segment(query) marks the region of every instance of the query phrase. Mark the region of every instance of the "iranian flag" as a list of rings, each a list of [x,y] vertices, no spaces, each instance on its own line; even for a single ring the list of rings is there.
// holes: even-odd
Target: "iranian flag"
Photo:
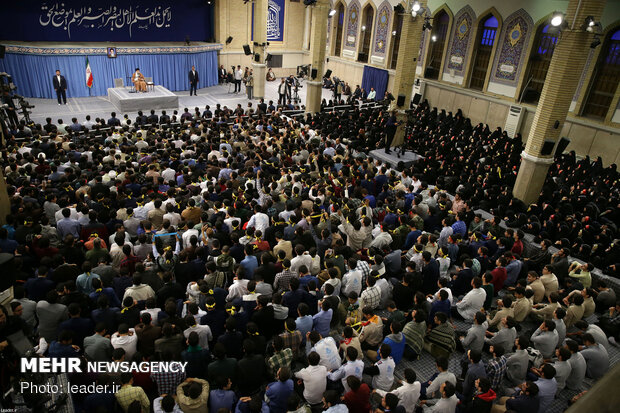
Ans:
[[[91,88],[93,84],[93,77],[89,62],[88,57],[86,59],[86,83],[87,87]]]

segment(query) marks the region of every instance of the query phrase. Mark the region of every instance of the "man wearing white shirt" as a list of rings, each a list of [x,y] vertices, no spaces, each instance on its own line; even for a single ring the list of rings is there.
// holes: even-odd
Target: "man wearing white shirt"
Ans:
[[[114,349],[121,348],[125,351],[125,359],[130,360],[137,351],[137,347],[138,337],[135,332],[134,328],[128,328],[128,324],[121,324],[119,327],[118,332],[114,333],[111,338],[111,344]]]
[[[486,291],[480,287],[483,285],[480,277],[474,277],[471,282],[472,290],[465,295],[462,300],[457,303],[455,308],[453,308],[453,316],[472,322],[476,313],[484,306],[484,302],[486,298]]]
[[[185,329],[183,333],[185,338],[188,339],[190,334],[195,331],[198,334],[200,347],[204,349],[209,349],[209,343],[213,338],[211,330],[208,325],[203,325],[197,324],[195,317],[189,313],[184,319],[186,323],[189,327]]]
[[[188,224],[194,224],[192,223],[188,223],[187,228],[187,229],[182,235],[183,248],[187,248],[190,244],[190,239],[192,236],[196,236],[199,242],[201,238],[199,231],[195,229],[191,226]]]
[[[175,179],[176,171],[168,166],[167,167],[161,174],[161,175],[164,179],[165,184],[166,183],[170,181],[174,181]]]
[[[309,354],[316,352],[320,357],[320,364],[326,367],[329,371],[333,371],[339,369],[341,365],[341,360],[335,340],[331,337],[327,337],[323,338],[317,331],[313,331],[306,334],[306,353]]]
[[[368,92],[367,100],[370,101],[374,101],[376,97],[376,91],[371,86],[371,89],[369,93]]]
[[[248,222],[247,227],[254,227],[255,231],[260,230],[263,235],[265,233],[265,229],[269,227],[270,220],[268,215],[262,212],[262,208],[259,204],[254,207],[254,213]]]
[[[240,66],[239,64],[234,72],[235,86],[234,94],[241,91],[241,83],[243,76],[243,72]]]
[[[421,383],[416,380],[416,374],[414,370],[410,368],[404,370],[405,381],[401,382],[401,386],[390,392],[399,397],[399,404],[405,407],[406,413],[413,413],[418,402],[421,389]],[[388,393],[385,390],[377,389],[376,393],[383,397]]]
[[[308,356],[309,366],[295,373],[295,377],[303,381],[304,387],[303,396],[308,403],[312,405],[320,403],[326,389],[327,379],[327,368],[319,364],[321,358],[317,352],[311,352]]]
[[[344,296],[348,297],[351,292],[356,292],[359,296],[361,292],[362,286],[361,282],[362,280],[362,275],[361,271],[354,269],[347,271],[342,278],[342,284],[341,291]],[[349,268],[352,268],[351,262],[349,260]],[[355,260],[354,258],[351,259]]]
[[[332,381],[340,380],[344,387],[344,392],[345,394],[351,390],[347,382],[347,378],[350,376],[354,376],[361,380],[363,375],[364,365],[364,361],[358,358],[358,350],[350,345],[346,350],[347,362],[343,364],[338,369],[328,373],[328,378]]]
[[[312,258],[309,254],[304,251],[304,247],[300,245],[295,247],[295,252],[297,256],[291,260],[291,271],[299,275],[299,268],[302,266],[306,266],[307,269],[311,268],[312,264]]]

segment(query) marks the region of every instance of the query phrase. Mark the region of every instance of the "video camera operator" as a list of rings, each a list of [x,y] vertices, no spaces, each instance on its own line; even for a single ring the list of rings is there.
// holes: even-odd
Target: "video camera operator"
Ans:
[[[10,91],[3,87],[2,94],[2,107],[6,115],[8,123],[11,128],[16,128],[18,124],[18,120],[16,108],[12,97]]]
[[[296,85],[296,80],[295,76],[291,74],[286,80],[288,92],[288,96],[290,97],[293,96],[292,91],[292,87]]]

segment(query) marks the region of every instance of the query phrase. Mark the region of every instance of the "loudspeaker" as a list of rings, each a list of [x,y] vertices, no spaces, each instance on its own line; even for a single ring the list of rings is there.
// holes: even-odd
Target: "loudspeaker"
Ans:
[[[3,59],[5,56],[6,47],[4,45],[0,45],[0,59]]]
[[[272,60],[272,56],[271,54],[267,54],[266,57],[266,62],[270,62]]]
[[[569,144],[570,140],[564,137],[561,137],[558,143],[555,151],[554,156],[555,157],[562,154]]]
[[[226,44],[230,44],[232,42],[233,38],[234,37],[230,36],[226,39]]]
[[[413,99],[413,104],[418,105],[420,103],[422,96],[421,94],[417,93],[415,93]]]
[[[402,107],[405,103],[405,100],[406,96],[402,94],[399,94],[397,98],[397,105],[398,107]]]
[[[312,68],[311,71],[311,79],[316,79],[316,78],[318,74],[318,72],[316,68]]]
[[[249,45],[245,44],[247,45],[243,45],[243,48],[245,55],[251,55],[252,53],[252,52]]]
[[[332,72],[332,70],[328,69],[325,73],[324,77],[327,78],[329,78],[331,76]]]
[[[260,54],[256,53],[254,56],[254,58],[255,62],[259,63],[260,61]]]
[[[431,66],[430,66],[426,68],[424,75],[425,78],[436,78],[438,77],[434,75],[437,73],[437,69]]]
[[[555,141],[551,140],[545,140],[542,147],[541,152],[540,154],[543,156],[547,156],[552,154],[554,146],[555,146]]]

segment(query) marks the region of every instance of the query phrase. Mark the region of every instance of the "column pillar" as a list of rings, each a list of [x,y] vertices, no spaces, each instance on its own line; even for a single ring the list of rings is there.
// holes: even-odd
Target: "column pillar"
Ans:
[[[253,37],[254,45],[253,47],[254,53],[259,55],[259,62],[255,61],[254,56],[252,56],[252,66],[254,82],[254,99],[259,99],[264,98],[265,93],[266,71],[266,63],[265,65],[267,33],[268,0],[254,0],[254,26]]]
[[[411,93],[416,74],[417,59],[419,58],[424,20],[423,11],[426,10],[427,0],[421,0],[419,3],[421,7],[416,18],[412,17],[411,12],[407,12],[408,7],[405,8],[400,38],[397,65],[394,79],[393,94],[396,100],[392,102],[390,109],[396,109],[400,112],[397,116],[398,120],[404,124],[406,117],[405,110],[409,109],[409,104],[411,100]],[[404,125],[398,128],[393,141],[392,145],[395,146],[402,144],[404,137]],[[397,106],[398,95],[405,95],[404,104],[401,108]]]
[[[310,40],[310,53],[311,71],[316,70],[316,77],[314,80],[310,79],[306,82],[307,90],[306,103],[306,111],[309,113],[315,113],[320,111],[320,106],[322,98],[322,78],[324,71],[326,48],[327,34],[328,14],[330,9],[329,0],[318,0],[313,7]]]
[[[304,22],[304,30],[302,50],[309,50],[310,31],[311,25],[311,10],[313,10],[309,7],[305,7]]]
[[[566,11],[565,22],[569,25],[560,32],[548,71],[534,118],[522,157],[522,161],[513,191],[513,195],[528,204],[537,201],[548,171],[549,165],[553,163],[553,153],[545,155],[540,154],[545,140],[557,141],[560,135],[570,107],[571,102],[588,56],[589,46],[594,36],[581,28],[587,16],[592,16],[595,21],[600,21],[606,0],[570,0]]]

